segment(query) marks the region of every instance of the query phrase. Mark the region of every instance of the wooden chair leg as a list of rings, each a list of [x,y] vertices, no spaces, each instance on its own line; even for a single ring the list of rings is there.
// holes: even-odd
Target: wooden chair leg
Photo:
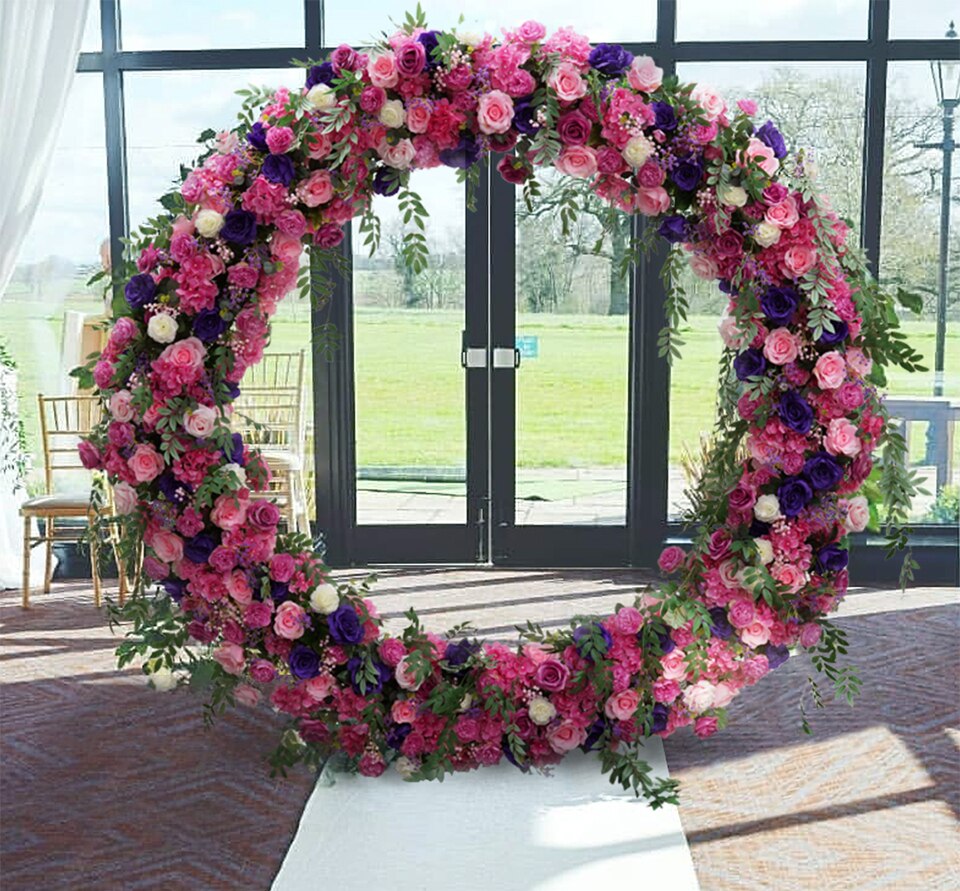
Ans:
[[[99,570],[99,546],[98,531],[96,525],[96,514],[92,510],[88,515],[88,521],[91,532],[90,547],[90,557],[95,606],[99,609],[102,599],[101,582]]]
[[[43,589],[44,593],[49,593],[51,589],[53,564],[53,541],[55,533],[55,518],[51,516],[46,519],[45,528],[45,547],[46,551]]]
[[[22,568],[22,609],[28,609],[30,605],[29,601],[30,591],[31,523],[31,517],[24,517]]]

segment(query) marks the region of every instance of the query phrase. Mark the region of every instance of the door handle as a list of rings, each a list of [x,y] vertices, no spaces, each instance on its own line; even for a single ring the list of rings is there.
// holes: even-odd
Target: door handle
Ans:
[[[520,366],[521,355],[520,350],[514,347],[494,347],[493,352],[493,368],[510,368],[515,369]]]

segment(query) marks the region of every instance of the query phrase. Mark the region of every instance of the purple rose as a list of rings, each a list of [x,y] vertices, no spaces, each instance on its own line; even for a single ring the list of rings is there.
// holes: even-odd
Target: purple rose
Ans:
[[[815,490],[832,489],[839,483],[843,476],[843,468],[834,456],[825,451],[821,451],[808,458],[803,467],[803,474]]]
[[[711,632],[712,636],[722,639],[728,639],[732,632],[732,628],[729,622],[726,609],[723,607],[714,607],[709,610],[711,621]]]
[[[291,674],[301,680],[306,680],[317,676],[320,671],[320,657],[311,647],[297,643],[292,649],[289,656],[289,663]]]
[[[557,128],[560,139],[565,145],[584,145],[588,140],[593,123],[580,111],[571,111],[560,116]]]
[[[356,610],[348,603],[342,603],[335,612],[329,615],[327,619],[331,637],[335,643],[343,645],[360,643],[364,636],[364,629]]]
[[[388,746],[394,750],[399,751],[403,742],[412,730],[412,725],[404,723],[405,724],[395,724],[390,727],[385,736],[385,740]]]
[[[783,136],[772,122],[768,120],[764,125],[757,129],[756,136],[765,144],[773,150],[775,157],[781,159],[785,157],[787,152]]]
[[[784,646],[768,645],[765,654],[767,658],[770,671],[779,667],[787,661],[789,657],[789,650]]]
[[[168,470],[161,474],[157,479],[157,486],[160,491],[171,504],[182,504],[187,498],[192,491],[192,487],[187,484],[177,480],[173,473]]]
[[[134,276],[128,281],[125,287],[125,298],[132,309],[137,310],[152,302],[157,290],[153,277],[147,273],[143,273]]]
[[[766,367],[766,360],[761,351],[754,348],[748,348],[734,359],[733,366],[736,375],[739,381],[744,381],[752,377],[758,377],[764,374]]]
[[[589,625],[578,626],[573,635],[574,643],[581,655],[594,661],[596,656],[605,654],[612,644],[612,638],[609,632],[600,622],[594,622]],[[585,653],[591,653],[587,657]]]
[[[534,135],[541,127],[536,120],[537,108],[532,101],[532,96],[525,96],[514,100],[514,117],[511,125],[518,133],[528,136]]]
[[[261,172],[266,179],[273,183],[279,183],[285,186],[289,186],[294,177],[294,165],[292,159],[287,155],[270,154],[264,161]]]
[[[225,331],[228,325],[226,320],[216,308],[201,311],[195,318],[193,324],[193,333],[202,341],[206,343],[213,343]]]
[[[703,171],[699,161],[695,156],[691,156],[678,162],[670,173],[670,177],[676,186],[683,191],[693,191],[699,185]]]
[[[601,43],[592,49],[588,58],[590,66],[609,77],[620,77],[629,68],[633,61],[634,56],[620,45]]]
[[[266,131],[262,123],[258,121],[252,125],[246,136],[248,143],[256,150],[266,153],[269,151],[266,141]]]
[[[210,556],[218,543],[211,535],[202,533],[188,540],[184,543],[184,555],[193,562],[199,564],[204,564],[208,562]]]
[[[308,89],[319,84],[330,85],[337,76],[332,63],[328,61],[318,65],[310,67],[307,74],[306,85]]]
[[[256,528],[264,531],[268,531],[276,527],[280,518],[280,512],[276,504],[271,501],[265,500],[257,500],[247,512],[247,521]]]
[[[659,235],[664,238],[667,242],[674,244],[688,241],[690,237],[690,227],[688,221],[682,216],[677,215],[664,218],[661,223],[658,230]]]
[[[444,655],[444,659],[448,665],[453,668],[459,668],[465,665],[470,657],[480,650],[480,643],[466,639],[456,642],[451,642],[447,644]]]
[[[651,108],[654,112],[655,118],[654,126],[658,129],[666,132],[675,130],[677,126],[677,120],[675,110],[671,104],[666,102],[659,101],[652,104]]]
[[[255,215],[245,210],[231,210],[224,216],[224,224],[219,233],[224,240],[239,245],[250,245],[256,240],[257,232],[257,225]]]
[[[812,426],[814,412],[807,400],[795,390],[787,390],[779,397],[778,408],[781,420],[789,428],[804,435],[809,432]]]
[[[760,307],[768,319],[777,327],[788,325],[792,320],[799,305],[799,296],[793,288],[787,287],[770,287],[760,299]]]
[[[534,677],[535,684],[545,691],[552,692],[558,692],[564,689],[570,677],[570,670],[564,663],[556,659],[548,659],[538,665]]]
[[[167,594],[178,604],[184,596],[186,583],[185,581],[174,577],[170,577],[164,581],[162,586]]]
[[[786,477],[777,490],[777,495],[782,512],[787,517],[795,517],[809,504],[813,496],[813,491],[807,481],[799,476]]]
[[[652,713],[652,719],[650,729],[651,733],[657,733],[666,730],[670,712],[670,707],[662,703],[657,703],[653,706]]]
[[[846,569],[849,559],[849,555],[847,551],[836,544],[829,544],[819,550],[817,554],[817,562],[822,572],[828,572],[835,573]]]
[[[397,70],[402,76],[413,77],[423,71],[426,64],[426,53],[424,45],[417,41],[411,41],[404,44],[396,53],[396,64]]]
[[[832,320],[833,330],[831,331],[824,328],[817,342],[826,346],[834,346],[846,340],[849,334],[849,326],[845,321],[839,320]]]
[[[242,434],[236,433],[232,433],[229,443],[222,451],[229,463],[243,464],[243,452],[244,446]],[[235,399],[239,392],[233,398]]]
[[[422,32],[417,38],[418,42],[422,44],[424,48],[426,56],[426,68],[431,69],[438,67],[440,63],[434,56],[434,52],[437,48],[439,44],[438,37],[441,32],[434,30]]]
[[[440,160],[445,166],[461,169],[467,169],[479,160],[481,153],[481,146],[472,135],[467,135],[460,138],[458,145],[454,148],[441,150],[438,155]]]
[[[372,188],[374,193],[381,196],[390,197],[398,193],[400,186],[400,180],[396,170],[392,168],[384,166],[379,166],[375,172],[373,177]]]

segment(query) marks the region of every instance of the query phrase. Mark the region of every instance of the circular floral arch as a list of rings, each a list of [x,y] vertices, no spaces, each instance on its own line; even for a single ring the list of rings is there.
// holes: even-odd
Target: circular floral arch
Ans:
[[[820,193],[802,152],[792,156],[774,123],[760,121],[750,100],[729,106],[711,89],[667,79],[653,61],[561,28],[550,36],[536,21],[504,32],[504,40],[429,30],[419,14],[369,54],[342,45],[323,63],[309,65],[303,90],[246,90],[240,122],[231,132],[204,134],[206,152],[134,240],[106,347],[86,369],[106,405],[105,420],[80,447],[85,465],[108,473],[129,567],[138,569],[137,591],[119,615],[134,624],[119,652],[121,665],[138,658],[159,687],[184,677],[210,694],[209,711],[266,699],[290,721],[272,760],[275,768],[330,759],[366,775],[380,775],[391,761],[406,777],[429,778],[506,759],[523,769],[552,765],[575,747],[598,751],[604,771],[656,805],[675,798],[674,783],[651,777],[639,741],[689,725],[702,738],[723,726],[728,703],[801,647],[814,649],[814,664],[849,697],[857,678],[835,663],[844,638],[826,619],[847,589],[846,533],[866,527],[875,507],[859,492],[873,471],[872,454],[882,445],[885,517],[898,541],[912,485],[902,469],[903,441],[889,428],[877,390],[886,362],[915,368],[918,356],[903,341],[890,300],[870,278],[845,224]],[[312,246],[316,264],[331,263],[349,222],[359,215],[374,245],[379,230],[370,197],[397,194],[412,225],[402,247],[408,264],[422,266],[427,248],[417,222],[425,212],[408,185],[411,170],[447,165],[470,181],[492,152],[504,179],[530,189],[535,168],[549,166],[582,181],[615,211],[646,216],[669,245],[667,322],[660,341],[665,356],[674,354],[687,306],[677,275],[681,258],[727,293],[716,429],[692,497],[692,547],[666,547],[658,563],[668,580],[607,617],[578,617],[563,631],[525,630],[517,647],[474,640],[461,629],[442,637],[425,631],[412,611],[403,633],[385,635],[365,585],[335,583],[305,537],[278,530],[280,512],[263,494],[269,471],[257,452],[230,429],[230,413],[247,369],[262,358],[277,302],[298,285],[303,247]]]

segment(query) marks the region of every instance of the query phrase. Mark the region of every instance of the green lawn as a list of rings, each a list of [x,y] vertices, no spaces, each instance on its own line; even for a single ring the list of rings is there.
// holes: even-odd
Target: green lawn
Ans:
[[[459,363],[462,316],[456,311],[357,310],[356,319],[358,465],[457,466],[464,463],[464,373]],[[521,467],[622,466],[625,462],[627,383],[627,321],[621,317],[525,315],[518,321],[518,332],[539,337],[539,358],[524,360],[518,374],[518,456]],[[95,310],[95,301],[76,298],[42,311],[37,303],[7,298],[2,305],[2,331],[21,369],[22,409],[31,443],[36,444],[35,393],[55,391],[60,357],[60,331],[64,308]],[[684,443],[694,446],[712,423],[718,339],[714,317],[692,318],[683,358],[672,371],[670,463],[679,462]],[[283,305],[275,321],[271,349],[279,352],[309,346],[309,314],[307,305],[292,300]],[[947,393],[960,396],[960,331],[952,324],[947,349]],[[890,393],[932,393],[932,374],[910,376],[896,371],[891,376]],[[934,329],[930,322],[909,322],[906,326],[914,344],[932,364]]]

